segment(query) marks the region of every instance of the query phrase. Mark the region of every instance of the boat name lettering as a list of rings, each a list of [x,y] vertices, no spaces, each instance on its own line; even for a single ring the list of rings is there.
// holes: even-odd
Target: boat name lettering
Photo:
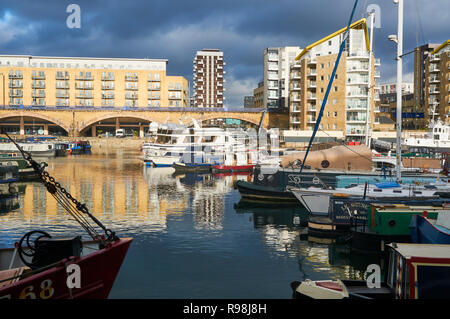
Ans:
[[[50,279],[46,279],[41,282],[40,287],[40,291],[39,289],[35,290],[33,285],[25,286],[27,287],[23,288],[19,296],[19,299],[37,299],[37,296],[35,291],[39,291],[38,296],[41,299],[47,299],[51,298],[54,294],[55,290],[52,286],[52,282]]]
[[[290,174],[288,175],[289,183],[292,183],[296,185],[301,183],[301,180],[300,175],[296,175]]]

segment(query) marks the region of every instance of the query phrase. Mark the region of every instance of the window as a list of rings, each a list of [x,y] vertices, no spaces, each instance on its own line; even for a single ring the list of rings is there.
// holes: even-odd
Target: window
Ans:
[[[323,81],[324,80],[324,76],[320,76],[320,80]]]
[[[322,70],[324,68],[324,64],[322,62],[321,67]]]
[[[336,85],[334,88],[334,92],[337,92],[338,91],[338,87]]]
[[[332,41],[330,39],[328,42],[329,47],[330,46],[332,45]]]
[[[337,99],[333,99],[333,104],[336,105],[337,103]]]
[[[337,124],[333,124],[333,129],[336,130],[337,128]]]
[[[338,116],[338,112],[335,111],[334,113],[334,117],[337,117]]]

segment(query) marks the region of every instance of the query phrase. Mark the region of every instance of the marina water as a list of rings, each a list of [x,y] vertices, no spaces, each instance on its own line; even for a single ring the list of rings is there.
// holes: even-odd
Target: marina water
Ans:
[[[287,299],[292,297],[291,281],[309,279],[362,279],[368,264],[381,263],[377,258],[350,254],[344,244],[334,242],[330,239],[308,237],[305,233],[306,212],[302,207],[277,205],[260,207],[240,203],[240,193],[232,187],[237,179],[251,180],[251,176],[245,175],[226,176],[209,174],[199,175],[189,174],[174,176],[172,168],[147,168],[139,158],[139,152],[113,151],[100,154],[47,158],[48,166],[47,171],[78,200],[85,203],[93,214],[121,237],[133,237],[134,239],[111,292],[110,298],[210,298],[214,299],[255,298]],[[87,238],[77,223],[70,218],[39,182],[22,184],[18,209],[0,211],[0,247],[8,247],[19,240],[24,233],[33,230],[44,230],[54,237],[71,236],[75,233]]]

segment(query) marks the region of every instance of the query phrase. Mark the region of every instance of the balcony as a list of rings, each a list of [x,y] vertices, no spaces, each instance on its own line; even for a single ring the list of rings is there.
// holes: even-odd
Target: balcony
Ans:
[[[316,87],[316,82],[314,81],[309,81],[308,84],[308,88],[310,88],[315,89]]]
[[[150,95],[149,94],[148,99],[153,100],[159,100],[160,98],[160,96],[158,95]]]
[[[56,85],[56,89],[69,89],[69,85],[68,83],[60,84],[57,83]]]
[[[435,54],[434,56],[433,54],[430,58],[430,62],[435,63],[440,61],[441,60],[439,55]]]
[[[346,121],[348,122],[346,123],[366,123],[366,117],[347,117]]]
[[[360,77],[357,77],[353,78],[348,78],[347,83],[349,85],[367,85],[368,83],[368,78]]]
[[[301,111],[299,107],[293,107],[291,110],[292,113],[300,113]]]
[[[380,60],[380,58],[375,58],[374,63],[375,66],[380,66],[381,65]]]
[[[433,66],[429,68],[429,72],[433,73],[437,72],[441,72],[440,71],[439,67],[435,66]]]
[[[69,76],[68,74],[66,75],[58,75],[57,73],[56,78],[56,80],[69,80]]]
[[[115,97],[115,95],[110,93],[102,93],[102,99],[114,99]]]
[[[357,90],[353,91],[349,91],[347,94],[348,97],[362,97],[367,98],[367,94],[368,95],[366,91],[360,90]]]
[[[316,69],[309,69],[307,76],[316,76],[317,74]]]
[[[311,99],[315,100],[316,98],[316,94],[308,94],[307,98],[310,99]]]
[[[440,94],[440,92],[439,88],[430,88],[429,93],[430,94]]]
[[[307,123],[310,124],[314,124],[316,122],[316,118],[311,116],[308,116]]]
[[[346,110],[366,110],[367,108],[367,103],[351,103],[346,106]]]
[[[93,75],[88,75],[90,76],[86,75],[86,76],[79,75],[75,77],[75,80],[84,81],[92,81],[94,80],[92,76]]]
[[[306,111],[311,112],[316,112],[317,110],[316,106],[312,105],[309,105],[308,108],[308,110]]]
[[[298,85],[294,85],[296,86],[292,86],[291,89],[293,91],[300,91],[301,89],[302,88]]]
[[[11,88],[23,88],[23,84],[20,82],[21,83],[14,82],[10,82],[8,87]]]
[[[112,83],[108,84],[102,84],[102,90],[114,90],[114,84]]]
[[[23,97],[23,93],[20,89],[20,91],[12,92],[12,93],[10,92],[9,96],[12,97],[18,98]]]
[[[317,63],[317,61],[315,57],[314,58],[308,59],[307,64],[310,65],[316,65]]]
[[[429,78],[430,83],[438,83],[440,82],[439,77],[435,76],[433,76]]]
[[[300,119],[298,117],[294,117],[291,119],[291,123],[298,124],[300,124]]]
[[[125,81],[137,82],[138,80],[138,76],[132,76],[128,75],[128,77],[126,74],[125,79]]]
[[[347,72],[368,72],[368,64],[359,64],[355,65],[349,65],[347,68]]]
[[[126,85],[125,90],[136,91],[138,90],[138,87],[136,86],[127,86]]]
[[[138,94],[132,93],[134,94],[126,93],[125,95],[125,99],[137,100],[138,98]]]
[[[148,89],[150,91],[159,91],[160,90],[160,86],[149,86]]]
[[[268,61],[278,61],[279,59],[279,58],[278,54],[268,54]]]
[[[93,90],[93,85],[89,85],[76,83],[75,86],[76,89],[83,90]]]
[[[367,51],[363,50],[356,50],[356,51],[349,53],[347,59],[368,59],[369,57],[369,53]]]
[[[292,97],[292,101],[296,102],[300,102],[300,96],[296,95],[293,95]]]
[[[35,80],[45,80],[45,75],[43,74],[37,74],[39,75],[34,74],[33,76],[32,74],[32,79]]]
[[[102,75],[101,80],[104,81],[114,81],[114,77],[112,74],[111,76],[107,75]]]
[[[45,83],[32,83],[32,88],[35,89],[45,89]]]
[[[93,97],[93,95],[91,94],[87,94],[83,92],[77,92],[76,97],[76,98],[85,99],[92,99]],[[91,93],[90,91],[89,93]]]
[[[69,93],[67,92],[61,93],[63,92],[58,93],[57,91],[56,96],[58,98],[69,98]],[[40,97],[41,96],[37,96],[35,97]],[[34,97],[36,96],[32,96]]]
[[[9,79],[22,79],[23,77],[24,76],[20,73],[10,73],[9,75]]]

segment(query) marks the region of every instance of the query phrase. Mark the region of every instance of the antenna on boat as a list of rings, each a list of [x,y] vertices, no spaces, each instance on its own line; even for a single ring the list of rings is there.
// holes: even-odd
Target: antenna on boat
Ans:
[[[93,240],[100,241],[103,243],[111,241],[115,241],[119,239],[111,230],[106,228],[100,221],[91,214],[85,204],[81,203],[77,200],[51,176],[44,170],[48,165],[46,162],[38,163],[33,159],[30,153],[22,149],[20,145],[6,133],[5,134],[8,138],[18,149],[21,153],[24,159],[28,161],[38,175],[41,182],[46,186],[47,190],[66,211],[83,227]],[[84,215],[86,215],[102,229],[107,237],[106,240],[98,233],[94,226],[91,225]]]

